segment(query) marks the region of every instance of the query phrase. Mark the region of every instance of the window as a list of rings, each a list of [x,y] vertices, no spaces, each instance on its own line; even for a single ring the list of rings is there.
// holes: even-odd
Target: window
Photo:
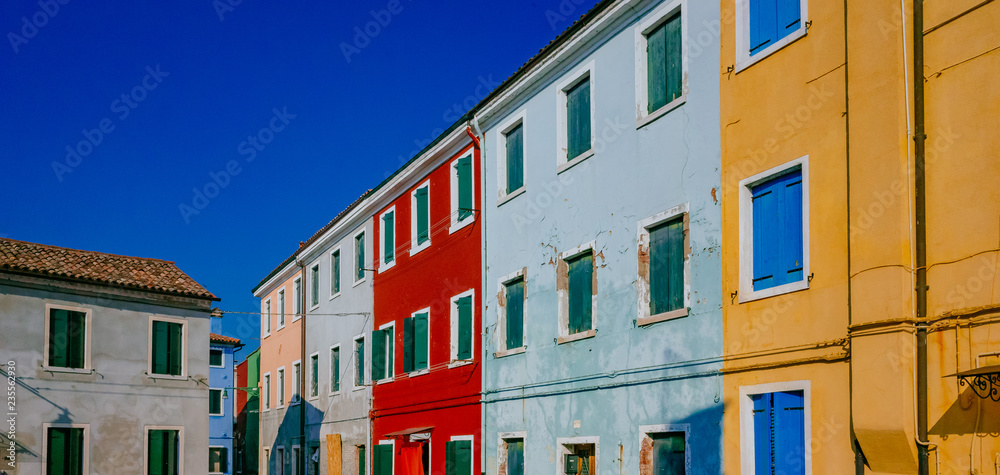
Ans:
[[[163,319],[156,317],[151,317],[150,332],[151,343],[150,348],[150,366],[149,371],[150,375],[169,376],[175,376],[179,377],[185,375],[184,360],[184,352],[185,326],[182,320]]]
[[[285,290],[281,289],[278,294],[279,318],[278,330],[285,326],[285,315],[286,309]]]
[[[450,233],[472,222],[474,214],[474,186],[473,157],[472,152],[451,162],[451,189],[452,223]]]
[[[331,393],[336,393],[340,391],[340,348],[337,346],[330,349],[331,356],[330,363]]]
[[[596,243],[592,242],[562,254],[562,260],[557,268],[557,292],[559,296],[560,338],[559,343],[566,342],[595,335],[594,324],[594,318],[597,291],[596,284],[594,258],[594,248]]]
[[[264,410],[269,410],[271,407],[271,377],[270,373],[265,373],[263,376],[264,405]]]
[[[181,428],[146,427],[147,475],[180,475],[183,465],[182,453],[184,449]]]
[[[317,264],[311,268],[310,279],[311,286],[310,287],[310,306],[315,307],[319,305],[319,294],[320,284],[319,280],[320,272],[319,265]]]
[[[285,372],[284,367],[277,369],[277,407],[280,408],[284,407],[285,401]]]
[[[301,278],[295,278],[293,285],[293,321],[294,321],[302,317],[302,287]]]
[[[45,448],[45,473],[50,474],[82,475],[89,472],[89,460],[88,439],[89,427],[85,425],[63,424],[45,424],[45,438],[44,442]]]
[[[525,470],[524,449],[525,433],[501,433],[498,448],[498,465],[500,468],[497,475],[525,475]]]
[[[742,69],[765,57],[806,34],[807,0],[749,0],[745,2],[736,2],[739,10],[737,25],[737,68]]]
[[[429,309],[424,309],[413,314],[411,317],[404,319],[404,372],[409,373],[426,370],[428,366],[429,334],[428,331]]]
[[[341,254],[339,249],[331,253],[331,296],[339,295],[341,290]]]
[[[505,356],[524,349],[525,345],[524,338],[524,321],[526,298],[526,267],[500,279],[500,293],[503,297],[498,303],[498,351],[496,356]]]
[[[664,107],[684,97],[684,86],[685,60],[683,56],[684,26],[680,1],[674,1],[664,5],[652,13],[636,27],[636,63],[637,67],[636,88],[638,101],[639,125],[643,125],[644,119],[652,120],[671,109]]]
[[[381,259],[382,266],[380,268],[381,272],[387,270],[395,264],[395,209],[394,206],[380,216],[380,231],[382,258]]]
[[[558,149],[559,171],[563,170],[592,154],[593,134],[593,104],[591,94],[594,62],[590,62],[579,70],[574,72],[568,79],[559,84],[558,103],[558,120],[559,126]]]
[[[70,370],[83,370],[89,368],[89,327],[91,311],[83,308],[62,307],[46,306],[48,317],[46,323],[46,361],[45,365],[49,368],[58,368]]]
[[[372,338],[372,370],[371,377],[373,381],[391,380],[393,373],[394,326],[391,324],[386,324],[379,329],[373,331]]]
[[[365,376],[365,350],[364,337],[363,336],[355,338],[354,359],[355,357],[355,387],[359,388],[364,386],[366,381]]]
[[[743,473],[768,474],[811,474],[810,434],[809,381],[800,381],[740,387],[741,442]]]
[[[807,156],[740,182],[740,286],[738,295],[743,302],[808,288],[809,265],[808,244],[808,205]]]
[[[450,475],[472,475],[473,466],[472,463],[472,450],[473,436],[456,436],[446,443],[446,473]]]
[[[224,355],[224,351],[220,349],[210,349],[209,359],[209,363],[210,367],[223,368],[225,367]]]
[[[209,389],[209,416],[220,416],[224,415],[223,409],[222,398],[223,389]]]
[[[227,448],[223,447],[210,447],[209,452],[209,472],[213,474],[220,474],[228,472],[228,457]]]
[[[356,446],[356,450],[358,463],[358,475],[366,475],[366,464],[367,460],[366,455],[366,448],[364,445]]]
[[[523,127],[521,123],[518,123],[510,130],[504,134],[506,144],[505,151],[506,177],[506,192],[509,194],[521,188],[524,184],[524,154]]]
[[[364,280],[365,278],[365,233],[363,231],[354,237],[355,241],[354,245],[355,251],[355,284]]]
[[[263,460],[260,461],[260,465],[264,468],[261,471],[263,475],[269,475],[273,472],[270,469],[271,462],[270,455],[270,448],[263,448]]]
[[[638,292],[639,298],[639,312],[638,325],[645,325],[680,317],[686,316],[689,303],[686,288],[687,284],[689,244],[687,232],[688,220],[688,205],[685,203],[639,222],[638,230],[639,266]]]
[[[596,475],[598,471],[599,454],[597,450],[598,437],[575,437],[571,438],[557,438],[557,455],[558,473],[575,473],[579,475]]]
[[[300,360],[293,363],[293,382],[292,395],[291,402],[295,403],[299,402],[301,395],[302,374],[301,367],[301,360]]]
[[[639,426],[642,433],[640,444],[640,475],[683,475],[688,473],[686,469],[690,464],[687,453],[687,434],[688,424],[677,425]]]
[[[392,442],[381,442],[374,447],[373,462],[373,475],[393,475],[393,464],[394,446]]]
[[[271,301],[269,297],[264,303],[264,332],[265,336],[270,335],[271,331]]]
[[[470,290],[451,299],[451,357],[452,361],[471,360],[474,352],[474,314],[473,307],[474,291]]]
[[[277,447],[275,453],[275,468],[276,466],[275,475],[284,475],[285,457],[285,452],[284,447]],[[298,475],[297,473],[293,475]]]
[[[430,184],[429,181],[421,185],[412,192],[411,197],[411,247],[410,254],[413,255],[430,245],[430,232],[431,224],[429,208],[429,188]]]
[[[310,356],[310,389],[309,393],[310,397],[318,397],[319,391],[318,385],[319,373],[319,354],[317,353]]]

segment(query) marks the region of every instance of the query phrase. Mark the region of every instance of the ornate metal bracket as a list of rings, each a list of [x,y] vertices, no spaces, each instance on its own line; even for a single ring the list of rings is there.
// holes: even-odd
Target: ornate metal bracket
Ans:
[[[983,399],[989,398],[996,402],[1000,402],[1000,366],[990,366],[956,373],[954,376],[958,377],[960,386],[970,385],[977,396]]]

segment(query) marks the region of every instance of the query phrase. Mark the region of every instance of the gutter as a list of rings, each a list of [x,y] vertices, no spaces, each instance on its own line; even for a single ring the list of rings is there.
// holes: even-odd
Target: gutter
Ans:
[[[305,279],[306,273],[304,262],[296,259],[300,272],[299,280],[301,284],[300,289],[299,302],[301,314],[300,333],[300,345],[299,396],[300,440],[299,461],[296,462],[298,467],[306,468],[306,464],[308,448],[306,434],[306,374],[307,370],[306,339],[306,331],[307,287]]]
[[[471,127],[467,126],[467,131],[480,153],[480,202],[478,207],[480,211],[481,235],[481,245],[483,250],[481,256],[481,287],[480,296],[482,303],[479,307],[481,313],[480,317],[482,364],[480,365],[481,377],[480,399],[482,434],[480,438],[481,448],[481,473],[486,473],[487,433],[487,414],[485,398],[485,391],[487,383],[487,367],[486,363],[489,356],[489,351],[487,347],[486,328],[485,322],[486,318],[487,298],[487,235],[486,230],[487,220],[485,215],[486,207],[485,203],[486,197],[486,166],[485,162],[486,152],[481,146],[480,138],[482,134],[477,117],[474,112],[470,119]],[[475,127],[475,133],[471,130]]]
[[[913,35],[914,47],[913,52],[914,78],[913,82],[914,106],[914,138],[915,144],[914,159],[915,177],[914,194],[916,270],[916,302],[918,319],[927,317],[927,241],[925,169],[926,143],[925,117],[924,58],[923,0],[913,0]],[[922,325],[917,327],[916,338],[916,390],[917,422],[918,474],[929,475],[928,409],[927,344],[927,327]]]

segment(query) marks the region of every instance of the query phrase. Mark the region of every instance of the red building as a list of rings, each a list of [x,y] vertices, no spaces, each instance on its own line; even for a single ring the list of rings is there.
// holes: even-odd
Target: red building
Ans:
[[[236,365],[235,376],[235,384],[236,388],[244,388],[247,386],[248,376],[248,361],[244,359],[244,361]],[[235,402],[235,414],[240,415],[247,404],[247,393],[241,390],[235,389],[233,391]]]
[[[481,223],[479,211],[480,151],[470,130],[463,125],[452,130],[387,182],[396,197],[374,217],[374,330],[370,337],[373,390],[372,427],[373,474],[400,475],[442,473],[481,474],[481,304]]]

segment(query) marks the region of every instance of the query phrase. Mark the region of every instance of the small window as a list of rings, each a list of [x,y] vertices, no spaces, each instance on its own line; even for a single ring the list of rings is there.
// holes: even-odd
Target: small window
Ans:
[[[559,473],[574,473],[578,475],[595,475],[598,473],[596,444],[588,441],[595,438],[583,437],[581,438],[559,439],[559,444],[558,451],[560,455],[557,461],[559,465]]]
[[[330,349],[331,354],[330,365],[331,392],[335,393],[340,391],[340,347],[334,347]]]
[[[685,252],[684,239],[685,235],[683,215],[649,230],[650,240],[650,305],[652,314],[658,314],[680,309],[684,306],[684,270]]]
[[[302,374],[301,367],[301,361],[293,363],[293,379],[292,402],[299,402],[301,395]]]
[[[210,349],[209,362],[210,367],[223,368],[225,367],[224,360],[224,354],[223,350],[219,349]]]
[[[284,368],[277,369],[277,407],[280,408],[284,407],[285,403],[285,372]]]
[[[222,474],[228,472],[228,457],[227,448],[223,447],[210,447],[209,452],[209,472],[212,474]]]
[[[557,289],[559,296],[560,337],[564,339],[560,343],[594,335],[594,313],[596,289],[594,258],[594,249],[595,243],[590,243],[562,254],[562,261],[557,269]]]
[[[451,166],[452,172],[452,231],[472,222],[474,213],[474,191],[473,156],[471,153],[453,161]]]
[[[524,320],[525,298],[526,282],[523,276],[519,276],[513,280],[503,284],[504,288],[505,304],[503,310],[503,328],[505,331],[505,349],[509,350],[524,347]]]
[[[182,461],[181,457],[182,447],[179,430],[158,430],[147,430],[147,454],[148,458],[147,469],[147,475],[177,475],[181,474]]]
[[[365,350],[364,337],[355,339],[354,358],[355,356],[355,387],[362,387],[366,384],[365,373]]]
[[[645,113],[651,114],[683,96],[683,56],[682,16],[680,11],[672,11],[657,19],[650,25],[642,32],[642,39],[645,55],[645,78],[638,79],[645,81]]]
[[[753,462],[754,472],[763,474],[776,473],[805,473],[802,457],[806,454],[805,435],[805,396],[802,390],[749,395],[752,403]]]
[[[474,324],[473,297],[472,290],[459,296],[452,298],[451,305],[451,329],[452,327],[451,335],[452,339],[451,350],[451,354],[452,360],[470,360],[473,358],[474,346],[474,334],[473,330]]]
[[[525,475],[524,442],[524,437],[513,437],[511,438],[503,438],[500,448],[500,460],[499,465],[501,468],[498,475]]]
[[[184,371],[183,359],[184,345],[184,324],[179,322],[160,320],[151,320],[151,337],[152,335],[150,373],[154,375],[182,376]]]
[[[266,299],[264,303],[264,328],[263,328],[265,336],[270,334],[271,330],[271,299]]]
[[[78,475],[86,473],[88,468],[86,464],[87,456],[87,430],[83,427],[49,426],[46,431],[45,449],[46,473],[51,474],[69,474]]]
[[[301,278],[295,278],[293,285],[293,321],[298,319],[302,317],[302,285]]]
[[[394,265],[395,261],[395,216],[394,207],[381,215],[380,221],[381,223],[380,231],[382,256],[381,261],[382,265],[381,270],[386,270]]]
[[[426,182],[412,192],[411,199],[411,208],[413,215],[411,219],[411,255],[427,247],[430,243],[430,230],[431,226],[429,206],[429,189],[430,183]]]
[[[320,273],[319,264],[312,266],[311,270],[310,281],[311,281],[310,292],[310,306],[315,307],[319,305],[320,278],[319,280]]]
[[[504,134],[505,145],[506,185],[506,193],[510,194],[524,186],[524,152],[523,129],[523,123],[519,122],[511,129]]]
[[[428,309],[415,313],[409,318],[404,319],[404,372],[409,373],[428,369],[428,360],[429,338],[428,330],[429,308]]]
[[[472,475],[472,440],[453,440],[446,443],[446,472],[449,474],[462,475]]]
[[[331,296],[335,296],[341,293],[341,254],[339,249],[331,253]]]
[[[309,393],[310,397],[317,397],[319,393],[318,383],[319,377],[319,354],[315,354],[310,357],[310,391]]]
[[[362,281],[365,277],[365,233],[362,232],[355,236],[355,242],[354,246],[355,250],[355,283]]]
[[[388,325],[381,329],[372,331],[372,370],[371,377],[373,381],[389,380],[393,377],[394,329],[392,325]]]
[[[686,475],[686,434],[682,432],[651,432],[644,434],[640,449],[640,475]]]
[[[50,307],[48,311],[48,319],[47,360],[46,365],[54,368],[83,369],[87,368],[87,330],[88,311],[82,311]]]
[[[285,451],[284,447],[278,447],[275,451],[275,475],[284,475],[285,463]]]
[[[266,373],[263,375],[264,407],[265,410],[269,410],[271,407],[271,378],[270,374]]]
[[[209,415],[214,416],[220,416],[224,415],[222,402],[223,400],[222,396],[223,390],[221,389],[209,389]]]
[[[278,328],[280,329],[284,327],[285,325],[286,301],[285,298],[285,290],[281,289],[278,294],[279,317]]]

